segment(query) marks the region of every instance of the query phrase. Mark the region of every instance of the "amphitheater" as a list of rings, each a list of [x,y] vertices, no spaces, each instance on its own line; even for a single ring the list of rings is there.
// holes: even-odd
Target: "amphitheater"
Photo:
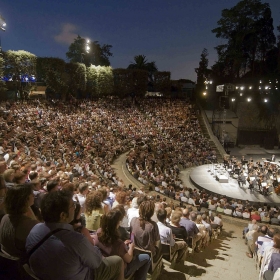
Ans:
[[[242,237],[242,230],[248,223],[248,221],[223,215],[223,219],[224,227],[222,232],[218,239],[214,239],[206,249],[200,253],[190,254],[186,257],[184,264],[176,265],[172,270],[170,267],[170,263],[164,260],[164,268],[159,277],[160,280],[175,279],[173,280],[193,279],[197,278],[202,279],[217,279],[238,280],[244,280],[242,279],[253,280],[258,279],[258,271],[254,260],[247,257],[246,252],[247,248]],[[132,184],[139,187],[143,186],[140,182],[133,177],[126,169],[126,154],[123,154],[114,162],[113,167],[119,177],[123,178],[125,184],[127,185]],[[262,156],[266,151],[257,147],[248,147],[241,149],[234,149],[233,153],[237,156],[241,154],[255,152],[256,157]],[[189,179],[189,175],[194,168],[194,167],[181,171],[181,176],[186,186],[195,188]],[[275,151],[267,151],[269,153]]]
[[[242,230],[248,224],[248,220],[239,219],[229,216],[223,215],[223,222],[224,226],[222,231],[218,238],[214,239],[207,248],[198,253],[191,253],[186,256],[184,262],[171,267],[169,262],[165,261],[158,279],[171,279],[178,280],[199,278],[202,279],[221,279],[226,277],[228,280],[235,279],[258,279],[258,271],[254,260],[247,257],[246,252],[247,249],[242,238]],[[219,192],[214,183],[216,180],[212,181],[208,185],[213,188],[212,192],[239,199],[236,195],[243,192],[249,197],[244,196],[243,200],[247,199],[252,202],[261,202],[276,203],[279,198],[274,194],[264,197],[256,193],[252,193],[248,192],[248,185],[238,189],[238,185],[234,182],[233,186],[226,185],[222,185],[228,192],[232,186],[231,193],[223,193],[223,189]],[[145,187],[140,181],[136,180],[134,176],[128,171],[126,161],[128,152],[122,153],[133,147],[133,144],[124,149],[118,154],[117,158],[113,161],[112,165],[117,177],[121,178],[126,186],[130,184],[138,188]],[[280,156],[279,150],[268,150],[255,146],[245,146],[243,147],[236,147],[231,149],[231,155],[239,158],[244,155],[247,158],[252,158],[256,160],[269,158],[273,153],[279,161]],[[214,179],[212,174],[210,175],[209,165],[205,164],[201,167],[202,163],[194,162],[193,167],[184,167],[180,166],[180,178],[185,186],[192,188],[202,188],[192,175],[200,168],[203,168],[201,175],[210,177]],[[205,117],[199,115],[198,120],[202,128],[202,132],[209,140],[211,150],[216,150],[218,163],[222,163],[222,156],[225,152],[222,146],[213,135]],[[109,159],[114,159],[114,153],[106,150],[104,158],[109,155],[107,164],[110,168]],[[138,128],[133,122],[128,129],[133,129],[137,132]],[[122,127],[127,120],[124,119],[120,122]],[[97,144],[104,147],[104,141]],[[149,118],[145,125],[150,125],[150,121]],[[104,131],[107,123],[105,121],[103,128]],[[153,195],[159,194],[151,190]],[[121,151],[120,147],[120,144],[116,150]],[[193,158],[189,157],[190,161],[194,161]],[[170,198],[167,198],[167,202],[170,203]],[[77,122],[80,127],[82,123]],[[100,176],[104,175],[99,171]],[[152,276],[148,275],[147,280]],[[171,131],[170,138],[173,136]],[[159,136],[156,133],[152,135]],[[122,113],[121,109],[118,114]],[[151,107],[151,111],[155,109]],[[41,131],[41,127],[37,130]],[[115,131],[111,134],[115,135]],[[137,119],[134,116],[133,120]],[[110,144],[110,141],[105,142]],[[166,114],[164,110],[163,114]],[[174,203],[178,204],[178,201]]]

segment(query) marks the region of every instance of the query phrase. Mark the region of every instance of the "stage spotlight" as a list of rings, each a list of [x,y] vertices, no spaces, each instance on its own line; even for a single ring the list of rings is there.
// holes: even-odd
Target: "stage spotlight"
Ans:
[[[268,99],[265,98],[264,101],[266,104],[268,101]]]
[[[248,100],[246,101],[251,102],[252,99],[250,97],[246,99]]]

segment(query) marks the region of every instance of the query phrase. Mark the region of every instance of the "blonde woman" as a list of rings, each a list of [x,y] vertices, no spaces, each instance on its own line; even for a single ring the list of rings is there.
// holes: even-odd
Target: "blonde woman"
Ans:
[[[202,235],[201,242],[202,247],[205,247],[209,245],[210,237],[208,231],[207,231],[205,226],[202,222],[202,216],[200,215],[198,215],[196,221],[196,225],[199,230],[199,231],[201,234]]]

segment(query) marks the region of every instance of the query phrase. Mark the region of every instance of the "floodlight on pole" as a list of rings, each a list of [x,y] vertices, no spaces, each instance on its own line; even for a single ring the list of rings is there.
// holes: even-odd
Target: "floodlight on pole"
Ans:
[[[6,25],[6,24],[5,20],[0,14],[0,29],[3,31],[7,30],[5,29]]]
[[[6,25],[6,24],[5,20],[0,14],[0,29],[3,31],[7,30],[5,29]],[[0,55],[2,55],[2,49],[1,40],[1,36],[0,38]]]
[[[90,50],[90,48],[89,43],[90,45],[90,40],[88,39],[87,38],[86,43],[85,49],[88,54]]]

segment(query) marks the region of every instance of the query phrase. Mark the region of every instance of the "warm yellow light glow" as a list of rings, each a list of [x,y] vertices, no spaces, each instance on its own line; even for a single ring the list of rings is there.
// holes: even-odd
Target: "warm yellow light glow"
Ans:
[[[203,92],[203,95],[206,96],[207,94],[207,92]]]
[[[250,97],[246,99],[248,100],[246,101],[251,102],[252,99]]]

